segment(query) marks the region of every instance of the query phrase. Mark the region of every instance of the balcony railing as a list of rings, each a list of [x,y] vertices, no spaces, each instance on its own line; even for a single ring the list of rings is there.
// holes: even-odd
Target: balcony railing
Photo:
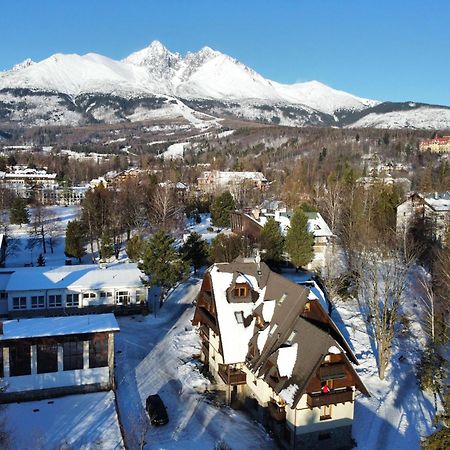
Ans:
[[[336,391],[332,391],[328,393],[312,394],[307,394],[307,404],[309,408],[317,407],[321,407],[321,406],[341,403],[352,402],[353,400],[353,389],[349,388],[345,390]]]
[[[218,333],[218,330],[215,318],[214,317],[206,308],[201,307],[197,309],[200,313],[201,317],[201,322],[209,328],[211,328],[214,332]]]
[[[246,384],[246,373],[239,369],[233,368],[229,365],[219,365],[219,375],[226,385],[235,385]]]
[[[268,411],[270,415],[274,420],[278,422],[282,422],[286,420],[286,411],[284,406],[280,406],[274,401],[269,401],[268,404]]]

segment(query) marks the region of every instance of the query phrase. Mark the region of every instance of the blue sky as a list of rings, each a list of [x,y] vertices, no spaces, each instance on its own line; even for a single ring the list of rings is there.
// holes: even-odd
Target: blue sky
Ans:
[[[0,70],[5,70],[30,56],[36,62],[55,53],[80,53],[96,52],[118,59],[146,46],[154,39],[161,40],[170,50],[184,53],[206,45],[235,57],[268,78],[285,83],[315,79],[363,97],[397,101],[411,100],[450,105],[450,0],[243,0],[237,1],[167,0],[2,0],[0,10]]]

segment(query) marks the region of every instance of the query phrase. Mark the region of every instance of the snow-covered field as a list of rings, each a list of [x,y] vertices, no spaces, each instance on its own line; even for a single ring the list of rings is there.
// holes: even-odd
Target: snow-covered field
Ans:
[[[192,355],[199,353],[200,345],[199,337],[191,324],[194,309],[192,303],[199,291],[201,279],[192,278],[174,291],[156,317],[130,317],[118,318],[121,329],[116,341],[117,369],[116,373],[118,401],[121,419],[125,429],[126,441],[130,448],[135,448],[145,434],[146,449],[213,449],[216,443],[224,439],[233,450],[262,449],[272,449],[276,447],[261,426],[241,412],[234,411],[227,407],[217,407],[208,402],[202,392],[208,388],[209,382],[200,373]],[[147,395],[159,393],[167,407],[170,421],[166,426],[157,428],[150,425],[144,407]]]
[[[89,450],[118,450],[124,448],[115,407],[113,392],[100,392],[88,394],[69,396],[39,401],[17,403],[6,405],[2,412],[2,417],[6,417],[6,426],[11,435],[11,450],[42,450],[67,448]]]

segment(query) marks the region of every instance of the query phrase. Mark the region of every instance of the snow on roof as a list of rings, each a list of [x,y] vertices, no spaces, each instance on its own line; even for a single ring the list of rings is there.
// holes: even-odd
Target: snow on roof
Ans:
[[[263,318],[265,322],[271,322],[274,312],[276,304],[276,300],[265,300],[263,304],[263,308],[262,312]],[[264,292],[266,288],[267,287],[264,287]]]
[[[118,324],[113,313],[73,316],[52,317],[10,320],[3,322],[3,334],[0,334],[0,341],[16,339],[51,336],[61,336],[79,334],[120,331]]]
[[[270,326],[267,326],[266,328],[258,333],[257,340],[257,346],[260,353],[262,352],[266,343],[268,336],[269,336]]]
[[[239,323],[235,314],[242,312],[244,318],[251,315],[255,306],[254,302],[244,303],[229,303],[226,296],[227,289],[231,286],[233,279],[233,273],[229,272],[221,272],[218,266],[214,265],[210,270],[215,302],[217,310],[218,322],[220,331],[224,362],[226,364],[230,364],[244,362],[248,351],[248,344],[254,333],[255,317],[250,323],[246,328],[244,323]],[[252,288],[257,290],[257,286]]]
[[[285,347],[281,347],[278,351],[277,364],[279,373],[281,377],[291,377],[298,355],[298,344],[296,343],[292,345]]]
[[[128,263],[126,264],[114,264],[106,268],[102,268],[96,265],[83,265],[48,267],[42,267],[20,268],[14,269],[10,276],[5,290],[10,291],[17,291],[73,288],[86,289],[115,288],[126,287],[130,288],[143,286],[142,280],[143,274],[134,263]]]
[[[333,234],[327,224],[323,218],[320,213],[317,212],[313,213],[305,213],[308,219],[307,226],[307,231],[313,233],[314,237],[332,237]]]
[[[293,406],[294,400],[296,393],[298,390],[298,385],[294,384],[293,384],[282,390],[279,394],[280,397],[291,407]]]

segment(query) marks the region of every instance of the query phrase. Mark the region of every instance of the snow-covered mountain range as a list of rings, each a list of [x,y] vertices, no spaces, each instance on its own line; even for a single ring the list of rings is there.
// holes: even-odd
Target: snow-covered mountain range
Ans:
[[[120,62],[97,54],[75,55],[56,54],[40,62],[34,62],[29,59],[0,74],[0,124],[41,125],[76,125],[95,122],[139,121],[147,119],[184,117],[193,122],[209,121],[212,117],[233,117],[289,125],[409,127],[442,128],[450,127],[450,108],[412,103],[387,103],[361,98],[332,88],[316,81],[287,85],[266,79],[250,68],[231,57],[206,47],[195,53],[188,53],[184,56],[169,51],[159,41],[154,41],[150,46],[132,54]]]

